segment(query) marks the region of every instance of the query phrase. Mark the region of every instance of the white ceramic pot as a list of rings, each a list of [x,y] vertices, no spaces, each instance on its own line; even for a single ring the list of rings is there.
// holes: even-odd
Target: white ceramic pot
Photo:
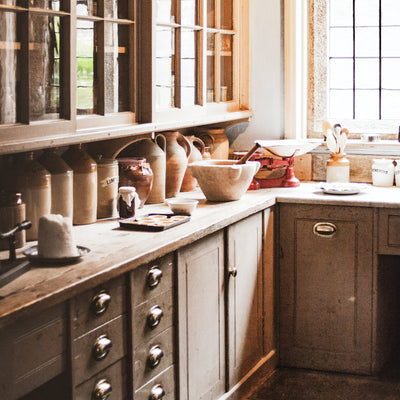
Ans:
[[[227,201],[238,200],[247,190],[254,176],[258,171],[260,167],[260,163],[256,161],[249,161],[245,164],[236,164],[238,160],[202,160],[188,165],[189,173],[198,180],[199,185],[208,201]]]
[[[396,186],[400,186],[400,160],[395,160],[396,164],[394,172],[395,176],[395,180]]]
[[[372,182],[374,186],[392,186],[394,181],[394,164],[392,160],[384,158],[379,159],[374,159],[372,166]]]

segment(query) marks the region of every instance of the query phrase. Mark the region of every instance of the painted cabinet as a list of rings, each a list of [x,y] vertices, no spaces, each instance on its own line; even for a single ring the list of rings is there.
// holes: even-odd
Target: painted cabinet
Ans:
[[[374,214],[371,208],[285,204],[280,204],[279,265],[280,282],[279,287],[279,309],[280,365],[285,366],[369,374],[373,368],[371,354],[373,347],[373,279],[374,274],[373,229]]]

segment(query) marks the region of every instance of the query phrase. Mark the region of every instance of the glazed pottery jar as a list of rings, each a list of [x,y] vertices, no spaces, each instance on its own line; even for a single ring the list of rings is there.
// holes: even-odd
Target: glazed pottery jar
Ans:
[[[191,152],[188,161],[189,164],[193,162],[199,161],[203,159],[203,155],[205,150],[205,145],[203,141],[199,138],[195,136],[186,136],[190,144],[191,148]],[[186,167],[186,170],[182,182],[180,192],[186,192],[194,190],[198,184],[196,179],[190,173]]]
[[[166,198],[176,197],[180,190],[182,182],[188,162],[188,157],[190,156],[191,150],[190,142],[180,132],[174,131],[169,132],[165,132],[162,134],[166,139]]]
[[[146,204],[162,203],[165,199],[166,162],[165,147],[165,139],[163,136],[159,135],[155,141],[149,138],[141,139],[131,144],[120,152],[119,157],[124,158],[132,157],[132,156],[145,158],[150,165],[153,175],[153,181],[149,196],[146,201]]]
[[[211,159],[228,159],[229,155],[229,142],[224,129],[209,129],[200,132],[197,136],[204,142],[207,147],[211,147],[210,148]]]
[[[83,148],[81,144],[71,146],[67,151],[63,153],[62,157],[72,169],[74,173],[73,186],[73,224],[77,225],[90,224],[96,222],[97,218],[97,163],[88,154]]]
[[[372,170],[372,184],[375,186],[392,186],[394,181],[395,166],[392,160],[384,158],[379,159],[373,159]]]
[[[327,160],[326,175],[326,182],[349,182],[350,170],[349,160],[346,158],[344,153],[332,153],[330,158]]]
[[[65,217],[73,218],[73,171],[71,167],[56,153],[56,149],[47,149],[39,158],[40,163],[50,172],[51,176],[51,214],[60,214]]]
[[[31,221],[32,227],[26,231],[26,240],[37,240],[38,236],[38,225],[40,217],[51,212],[51,174],[36,160],[34,158],[33,152],[24,153],[22,161],[18,170],[18,187],[26,207],[26,219]]]
[[[149,164],[147,163],[145,158],[137,157],[131,157],[127,158],[118,158],[119,170],[119,186],[133,186],[135,188],[140,200],[139,208],[143,207],[151,191],[153,180],[153,173]]]

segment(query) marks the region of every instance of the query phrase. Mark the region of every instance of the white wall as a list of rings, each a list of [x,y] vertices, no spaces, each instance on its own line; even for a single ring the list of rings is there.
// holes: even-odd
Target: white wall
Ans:
[[[284,129],[283,120],[283,54],[282,15],[281,0],[251,0],[251,6],[251,104],[253,112],[253,116],[250,122],[235,125],[229,128],[226,132],[230,140],[232,150],[249,150],[256,139],[276,139],[283,138]]]

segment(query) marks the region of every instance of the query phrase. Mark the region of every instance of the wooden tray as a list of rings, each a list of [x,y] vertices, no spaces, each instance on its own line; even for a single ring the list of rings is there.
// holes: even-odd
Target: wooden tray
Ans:
[[[142,216],[134,217],[126,219],[120,221],[120,227],[124,229],[138,230],[145,231],[162,231],[168,229],[186,222],[190,220],[189,216],[174,214],[167,214],[151,213]]]

